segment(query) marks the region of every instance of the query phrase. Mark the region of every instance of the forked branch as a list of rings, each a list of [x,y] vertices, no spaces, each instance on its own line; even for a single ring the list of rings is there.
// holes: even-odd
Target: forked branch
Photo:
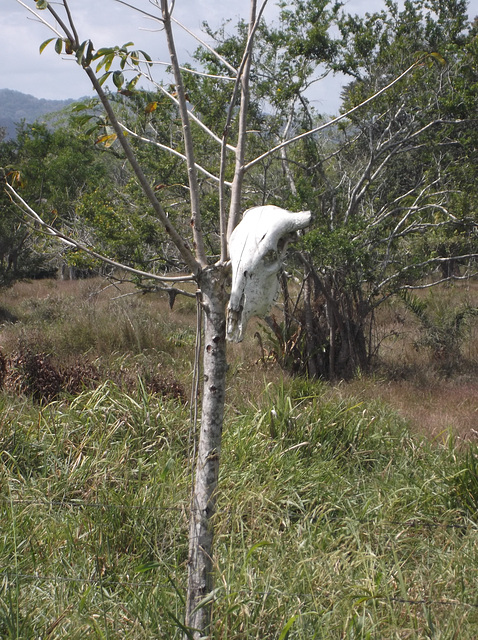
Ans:
[[[252,160],[243,167],[245,172],[266,158],[287,146],[307,137],[324,130],[346,118],[374,100],[387,91],[409,74],[409,73],[422,64],[423,58],[416,61],[401,74],[384,87],[355,107],[325,123],[291,138],[284,140],[278,145]]]
[[[196,257],[202,268],[207,265],[201,221],[199,189],[195,159],[194,147],[188,110],[185,90],[176,50],[172,29],[170,12],[168,4],[168,0],[161,0],[161,9],[170,58],[174,76],[178,101],[178,105],[182,124],[185,153],[187,160],[188,176],[190,191],[191,221]]]

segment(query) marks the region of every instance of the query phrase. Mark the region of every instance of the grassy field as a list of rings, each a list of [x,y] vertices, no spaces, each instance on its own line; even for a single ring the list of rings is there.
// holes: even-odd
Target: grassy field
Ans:
[[[478,635],[478,387],[476,372],[478,337],[472,326],[452,371],[435,360],[429,348],[420,348],[420,328],[402,308],[389,307],[382,317],[382,362],[374,376],[334,385],[286,377],[272,364],[259,364],[260,350],[252,338],[231,348],[229,382],[216,527],[216,582],[213,639],[476,639]],[[79,638],[144,640],[180,638],[187,568],[187,538],[193,442],[189,399],[195,347],[195,301],[179,298],[172,312],[160,297],[125,295],[129,290],[103,289],[100,281],[20,283],[2,295],[0,425],[1,542],[0,547],[0,638],[21,640]],[[445,300],[471,294],[460,289],[441,293]]]

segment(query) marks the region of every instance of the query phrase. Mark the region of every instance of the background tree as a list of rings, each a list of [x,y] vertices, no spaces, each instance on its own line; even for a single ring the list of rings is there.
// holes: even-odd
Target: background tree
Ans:
[[[477,225],[476,208],[476,117],[478,72],[474,31],[467,22],[466,3],[408,3],[401,12],[393,2],[385,2],[385,10],[362,17],[343,15],[338,22],[343,40],[334,42],[332,66],[354,77],[343,93],[344,112],[367,99],[423,51],[429,56],[407,78],[346,119],[325,136],[306,138],[289,150],[291,194],[317,213],[315,230],[306,236],[300,258],[309,273],[300,294],[304,295],[302,309],[281,326],[272,322],[273,336],[284,353],[284,364],[294,370],[327,377],[350,377],[359,369],[367,369],[375,352],[373,326],[375,308],[403,288],[428,286],[446,279],[466,278],[475,272]],[[324,42],[312,21],[317,3],[295,3],[295,22],[301,25],[301,51],[307,51],[312,60]],[[303,114],[297,114],[295,128],[306,131],[316,116],[303,100]],[[290,51],[295,51],[296,42],[292,39]],[[294,354],[286,353],[293,346]]]
[[[19,219],[7,194],[3,190],[0,194],[0,287],[10,286],[17,280],[43,274],[51,274],[54,269],[50,263],[51,254],[43,242],[39,242],[35,236]],[[12,140],[0,142],[0,164],[4,176],[17,186],[24,185],[21,171],[17,167],[17,146]]]
[[[70,228],[74,222],[78,203],[85,194],[107,180],[111,163],[92,144],[91,136],[85,136],[70,119],[65,124],[52,127],[39,123],[28,124],[22,123],[18,126],[16,138],[1,145],[0,151],[5,172],[10,176],[14,184],[21,186],[22,193],[32,203],[43,218],[49,222],[60,220],[66,228]],[[34,276],[45,274],[53,274],[68,260],[68,253],[56,243],[47,246],[32,239],[23,226],[21,235],[29,238],[29,243],[22,243],[24,254],[21,260],[22,270],[17,273],[17,277]],[[4,204],[6,213],[18,225],[18,216],[14,214],[11,202],[7,199]],[[27,259],[27,247],[31,255]]]

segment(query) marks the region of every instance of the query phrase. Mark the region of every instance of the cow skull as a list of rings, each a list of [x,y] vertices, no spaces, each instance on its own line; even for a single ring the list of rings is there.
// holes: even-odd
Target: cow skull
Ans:
[[[242,341],[248,320],[252,316],[265,317],[277,296],[279,286],[278,273],[284,258],[288,244],[296,235],[297,231],[309,225],[312,214],[308,211],[293,213],[275,206],[267,205],[252,208],[245,212],[242,220],[231,234],[229,242],[229,251],[232,267],[232,282],[231,293],[227,311],[227,339],[236,342]]]

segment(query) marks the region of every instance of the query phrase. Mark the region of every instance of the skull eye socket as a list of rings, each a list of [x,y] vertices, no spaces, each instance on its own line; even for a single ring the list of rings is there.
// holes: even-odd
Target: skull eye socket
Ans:
[[[277,261],[278,257],[277,252],[274,250],[269,250],[263,257],[263,261],[265,265],[270,265]]]
[[[281,238],[279,239],[278,244],[278,252],[283,253],[287,247],[290,242],[297,238],[297,234],[294,232],[285,235]]]

